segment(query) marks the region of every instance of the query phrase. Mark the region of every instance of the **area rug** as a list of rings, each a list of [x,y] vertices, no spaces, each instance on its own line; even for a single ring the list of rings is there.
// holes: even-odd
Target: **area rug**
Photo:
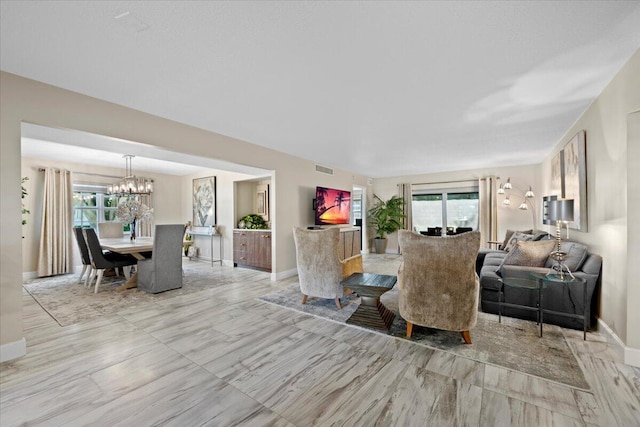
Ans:
[[[150,294],[135,288],[123,291],[116,291],[116,288],[124,283],[124,277],[103,277],[97,295],[93,288],[85,288],[83,283],[78,283],[78,274],[71,274],[28,280],[23,285],[23,289],[32,296],[41,307],[61,326],[65,326],[91,320],[101,316],[115,313],[120,310],[193,293],[205,290],[214,286],[221,286],[241,279],[247,275],[232,269],[216,270],[198,267],[185,269],[182,288],[172,290],[156,294]]]
[[[580,367],[564,337],[560,328],[553,325],[545,325],[543,337],[539,337],[539,328],[535,322],[503,317],[503,323],[498,323],[498,316],[479,312],[477,325],[471,332],[473,344],[467,346],[462,339],[460,333],[414,326],[413,335],[410,340],[417,344],[451,353],[480,362],[491,364],[542,378],[580,389],[587,390],[589,386]],[[306,304],[302,306],[298,284],[286,289],[260,297],[259,300],[304,313],[352,326],[345,323],[358,306],[361,300],[356,296],[342,297],[343,309],[337,310],[334,301],[310,297]],[[381,299],[385,306],[396,313],[391,329],[388,333],[372,330],[372,332],[387,334],[405,340],[406,322],[399,316],[397,298],[397,287],[384,294]]]

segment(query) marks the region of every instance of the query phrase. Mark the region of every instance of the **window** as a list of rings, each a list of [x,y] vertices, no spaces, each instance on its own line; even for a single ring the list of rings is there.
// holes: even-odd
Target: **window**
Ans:
[[[479,193],[476,187],[466,188],[449,188],[445,190],[432,190],[426,189],[414,190],[412,196],[412,220],[415,231],[425,232],[436,229],[441,234],[453,234],[459,226],[478,231]]]
[[[74,227],[94,228],[96,230],[99,222],[112,222],[116,221],[116,212],[118,204],[121,200],[126,198],[120,198],[116,196],[106,195],[106,186],[96,185],[73,184]],[[123,224],[124,231],[129,232],[129,224]]]

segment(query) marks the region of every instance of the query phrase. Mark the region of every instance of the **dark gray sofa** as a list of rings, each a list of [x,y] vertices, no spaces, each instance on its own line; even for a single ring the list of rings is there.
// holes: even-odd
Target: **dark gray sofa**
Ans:
[[[478,255],[477,266],[479,270],[481,307],[483,312],[498,314],[498,308],[497,303],[501,277],[529,277],[530,273],[535,272],[546,274],[553,264],[553,260],[547,260],[545,267],[529,267],[514,265],[505,265],[499,270],[501,264],[508,252],[500,250],[481,250]],[[556,311],[575,314],[582,314],[584,301],[583,286],[570,286],[558,284],[554,284],[546,287],[543,292],[544,308]],[[592,298],[600,285],[601,278],[602,257],[587,251],[586,256],[572,272],[575,277],[582,278],[587,281],[587,300],[590,305],[591,319],[587,328],[593,327],[597,306],[597,299]],[[536,292],[525,289],[513,288],[506,286],[504,293],[504,302],[535,307],[537,297]],[[574,329],[583,329],[583,320],[549,314],[545,314],[544,322]],[[508,307],[503,307],[503,315],[530,320],[536,320],[536,313],[532,311]],[[564,246],[572,242],[563,242]]]

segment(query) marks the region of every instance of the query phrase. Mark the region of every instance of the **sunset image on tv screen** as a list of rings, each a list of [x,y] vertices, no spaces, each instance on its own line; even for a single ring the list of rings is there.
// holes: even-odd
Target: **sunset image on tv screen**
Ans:
[[[316,225],[348,224],[350,215],[350,192],[346,191],[321,187],[317,187],[316,194]]]

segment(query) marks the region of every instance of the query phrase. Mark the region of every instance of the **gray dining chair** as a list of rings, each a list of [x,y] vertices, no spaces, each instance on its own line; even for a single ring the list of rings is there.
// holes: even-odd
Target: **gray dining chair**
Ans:
[[[95,278],[96,281],[94,293],[97,293],[105,270],[110,268],[115,269],[121,267],[126,278],[129,279],[130,266],[134,265],[138,262],[133,256],[129,255],[110,253],[103,253],[98,237],[94,228],[82,229],[82,230],[89,252],[91,263],[93,269],[90,276],[88,276],[84,286],[90,286]]]
[[[74,232],[80,253],[83,266],[77,283],[81,283],[85,272],[87,273],[87,278],[91,275],[92,271],[91,259],[87,245],[84,237],[83,232],[81,227],[74,227]]]
[[[149,293],[157,293],[182,287],[183,282],[182,267],[182,255],[184,228],[184,224],[172,224],[168,225],[156,225],[155,229],[152,256],[148,259],[138,261],[138,288]]]

